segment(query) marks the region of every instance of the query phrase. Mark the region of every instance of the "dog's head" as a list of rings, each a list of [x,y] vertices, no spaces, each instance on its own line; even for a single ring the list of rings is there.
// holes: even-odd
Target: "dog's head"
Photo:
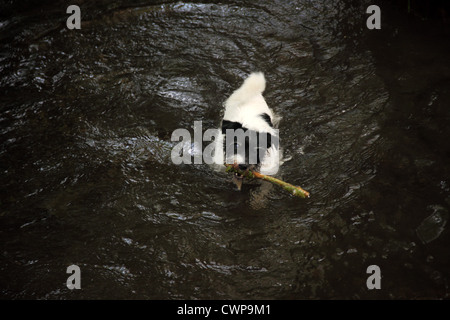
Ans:
[[[252,118],[246,118],[244,123],[238,121],[222,120],[222,133],[224,136],[223,142],[223,147],[225,155],[225,163],[230,164],[238,164],[241,170],[252,169],[260,169],[263,164],[267,164],[272,152],[278,149],[278,138],[273,127],[271,119],[267,112]]]

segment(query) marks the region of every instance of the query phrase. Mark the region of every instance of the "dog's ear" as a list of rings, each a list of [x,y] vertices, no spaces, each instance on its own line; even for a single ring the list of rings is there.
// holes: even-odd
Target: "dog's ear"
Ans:
[[[272,134],[268,133],[263,133],[266,134],[266,138],[267,148],[268,149],[272,147],[273,140],[275,140]]]
[[[223,120],[222,123],[222,133],[225,134],[227,129],[231,129],[235,130],[238,129],[242,129],[242,125],[241,123],[227,120]]]
[[[272,142],[272,135],[270,133],[266,133],[267,135],[267,148],[271,148]]]

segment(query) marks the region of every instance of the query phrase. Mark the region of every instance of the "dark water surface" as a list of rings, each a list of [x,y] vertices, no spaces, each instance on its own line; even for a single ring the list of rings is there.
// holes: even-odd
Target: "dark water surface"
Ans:
[[[65,27],[67,2],[61,1],[13,1],[3,5],[0,23],[0,254],[0,297],[10,299],[209,299],[410,298],[448,298],[450,293],[450,235],[447,224],[450,202],[450,75],[448,25],[438,19],[427,22],[407,15],[405,9],[382,5],[382,30],[370,31],[366,27],[368,1],[226,1],[216,2],[81,1],[82,30],[70,30]],[[267,79],[266,101],[283,118],[280,124],[281,143],[290,159],[280,168],[280,177],[311,192],[311,199],[298,199],[269,184],[248,184],[238,193],[227,174],[215,172],[206,165],[174,165],[171,160],[171,133],[178,128],[192,129],[194,121],[202,120],[204,129],[219,126],[223,102],[251,71],[264,71]],[[81,291],[66,288],[66,268],[73,263],[81,268]],[[378,265],[382,275],[381,290],[367,290],[367,266]]]

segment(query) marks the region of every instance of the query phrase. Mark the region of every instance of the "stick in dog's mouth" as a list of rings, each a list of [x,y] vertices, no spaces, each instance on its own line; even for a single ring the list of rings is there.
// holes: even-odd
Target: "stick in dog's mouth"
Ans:
[[[233,178],[233,181],[237,181],[242,183],[242,178],[247,177],[252,179],[255,178],[265,180],[275,184],[280,185],[284,189],[291,193],[292,195],[304,198],[309,198],[311,194],[299,186],[295,186],[293,185],[273,177],[259,173],[259,172],[248,169],[244,171],[240,170],[238,164],[225,164],[226,168],[227,166],[226,172],[231,172],[235,174],[236,178]],[[240,191],[238,183],[237,185]]]

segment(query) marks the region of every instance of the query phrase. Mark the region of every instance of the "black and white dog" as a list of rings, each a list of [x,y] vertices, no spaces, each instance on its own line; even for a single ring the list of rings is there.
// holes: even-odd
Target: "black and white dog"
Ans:
[[[241,170],[254,169],[262,174],[271,175],[276,174],[281,163],[281,152],[279,147],[279,143],[278,131],[276,127],[280,119],[273,112],[268,106],[262,94],[265,89],[266,83],[263,72],[251,73],[243,83],[224,103],[225,109],[224,116],[221,125],[221,133],[215,142],[215,147],[214,162],[217,164],[230,164],[238,164]],[[240,191],[242,182],[242,177],[236,174],[233,180]]]

